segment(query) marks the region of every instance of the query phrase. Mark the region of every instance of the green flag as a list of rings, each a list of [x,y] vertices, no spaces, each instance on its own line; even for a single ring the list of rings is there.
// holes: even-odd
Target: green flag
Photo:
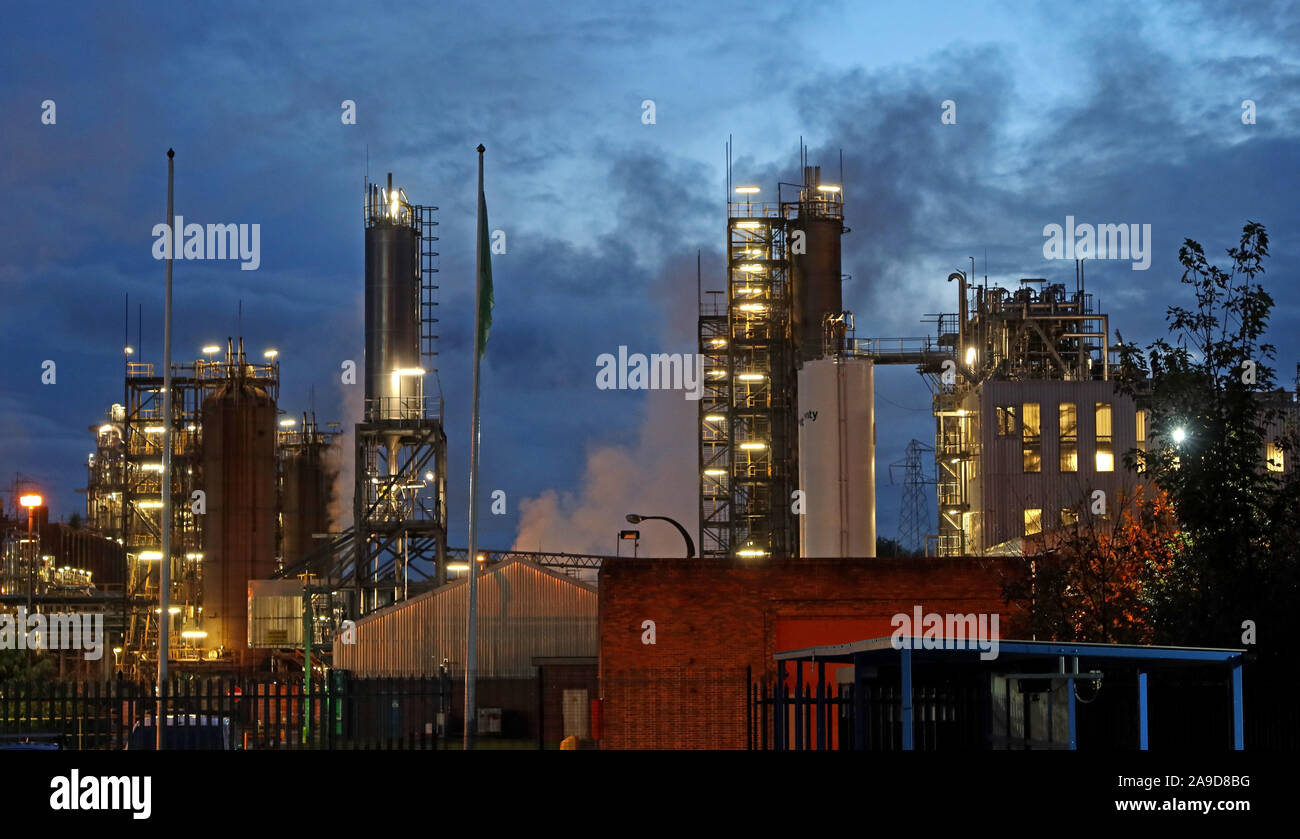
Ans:
[[[491,251],[485,196],[480,190],[478,221],[479,254],[478,277],[478,345],[477,350],[480,357],[484,355],[491,325],[494,301],[490,255]]]

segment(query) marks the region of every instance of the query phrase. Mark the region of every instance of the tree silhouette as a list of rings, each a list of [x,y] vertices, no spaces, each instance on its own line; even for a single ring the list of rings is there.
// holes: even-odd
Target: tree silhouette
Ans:
[[[1247,222],[1237,246],[1226,250],[1231,262],[1227,271],[1209,263],[1200,244],[1188,238],[1180,249],[1181,282],[1194,292],[1195,307],[1169,307],[1170,339],[1159,339],[1146,348],[1120,343],[1119,387],[1147,410],[1148,446],[1125,454],[1125,463],[1168,494],[1183,537],[1171,566],[1152,578],[1148,587],[1158,639],[1165,643],[1240,646],[1244,621],[1256,621],[1261,645],[1285,643],[1292,633],[1297,586],[1297,523],[1300,501],[1296,470],[1276,472],[1265,467],[1266,444],[1275,443],[1288,461],[1295,450],[1294,403],[1274,387],[1274,347],[1264,340],[1274,302],[1258,280],[1269,249],[1264,225]]]

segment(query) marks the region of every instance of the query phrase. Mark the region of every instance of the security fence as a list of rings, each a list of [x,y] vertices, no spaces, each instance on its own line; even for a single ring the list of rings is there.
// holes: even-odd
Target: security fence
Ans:
[[[463,679],[444,676],[401,678],[352,678],[337,669],[305,691],[302,681],[269,679],[194,678],[170,682],[162,696],[167,720],[165,749],[460,749],[463,723]],[[40,684],[0,683],[0,746],[38,742],[70,749],[138,749],[155,747],[158,694],[153,684],[114,680]],[[560,676],[540,673],[537,679],[482,679],[478,680],[478,748],[558,748],[562,738],[571,735],[590,743],[589,714],[595,686],[576,686]]]

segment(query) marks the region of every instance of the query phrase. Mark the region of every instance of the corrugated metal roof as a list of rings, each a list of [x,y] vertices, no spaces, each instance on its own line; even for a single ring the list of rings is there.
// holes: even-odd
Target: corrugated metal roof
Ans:
[[[522,559],[510,559],[492,568],[478,579],[478,676],[527,678],[535,674],[531,662],[534,657],[596,657],[598,649],[597,590],[589,585]],[[363,676],[434,675],[445,658],[455,674],[465,670],[468,580],[459,580],[371,614],[357,621],[355,644],[344,644],[335,639],[334,665]]]

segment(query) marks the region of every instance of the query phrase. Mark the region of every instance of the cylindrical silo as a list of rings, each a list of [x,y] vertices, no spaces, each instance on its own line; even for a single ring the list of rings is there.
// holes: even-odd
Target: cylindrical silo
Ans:
[[[869,359],[836,357],[807,361],[798,374],[800,488],[804,491],[805,509],[800,528],[800,556],[818,558],[875,557],[876,539],[873,364]]]
[[[306,432],[304,441],[285,452],[283,465],[282,514],[282,561],[286,566],[296,562],[324,543],[313,538],[313,534],[330,532],[333,528],[330,512],[333,501],[333,484],[338,472],[338,450],[315,433]]]
[[[365,387],[367,420],[411,418],[420,402],[422,381],[418,373],[421,362],[421,232],[413,219],[410,207],[392,187],[390,174],[388,189],[373,188],[368,207],[365,234]]]
[[[204,643],[210,649],[224,647],[240,665],[256,664],[248,648],[248,580],[268,578],[275,570],[277,499],[275,441],[277,420],[275,402],[266,391],[245,380],[235,379],[221,385],[203,402],[203,485],[207,509],[204,529],[202,629],[208,633]]]
[[[792,254],[793,289],[795,293],[800,345],[800,358],[804,361],[822,357],[824,353],[824,319],[826,315],[838,315],[843,311],[841,265],[841,244],[842,222],[839,218],[800,218],[799,224],[805,234],[806,254]]]
[[[792,309],[792,331],[800,362],[824,357],[824,318],[828,315],[839,315],[843,310],[841,237],[843,233],[842,206],[837,192],[824,192],[820,183],[820,167],[805,168],[805,184],[799,205],[798,217],[790,222],[793,231],[802,232],[802,243],[798,245],[793,235],[789,236],[790,246]]]

